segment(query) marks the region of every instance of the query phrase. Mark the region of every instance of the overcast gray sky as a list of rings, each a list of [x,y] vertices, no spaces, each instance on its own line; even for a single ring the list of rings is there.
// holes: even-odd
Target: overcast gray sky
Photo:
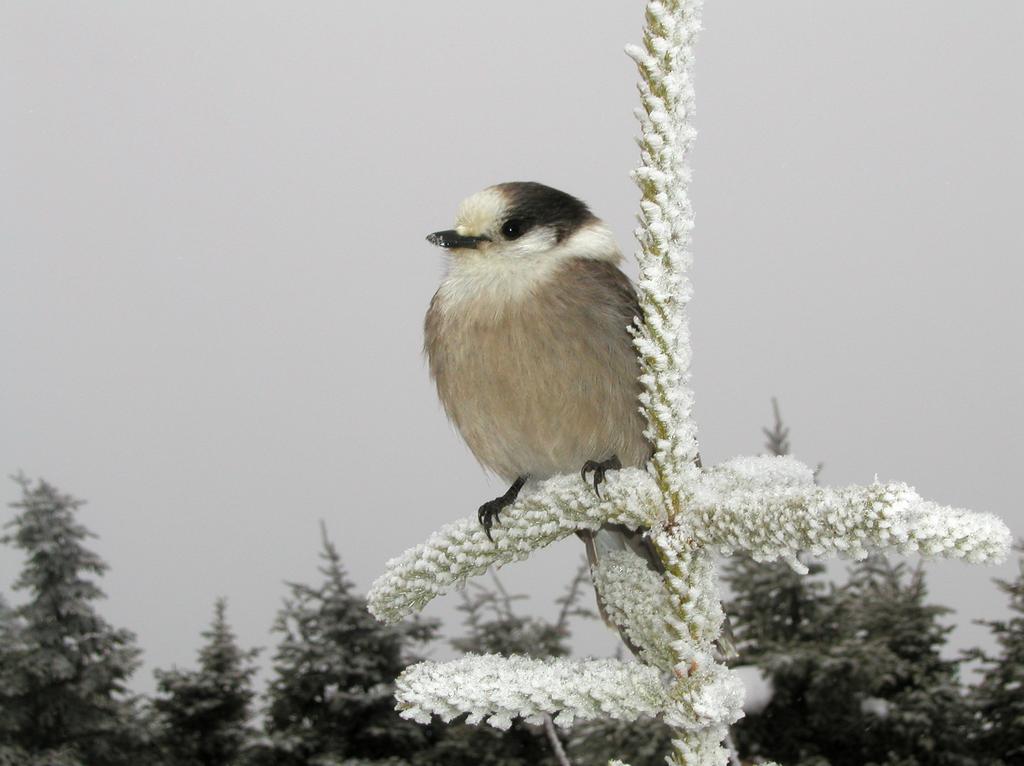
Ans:
[[[247,2],[34,2],[0,4],[0,472],[23,470],[88,500],[80,519],[100,537],[92,545],[110,565],[103,614],[138,633],[147,663],[134,685],[149,690],[153,666],[190,665],[217,595],[229,597],[229,616],[244,645],[273,646],[268,630],[289,581],[316,578],[319,519],[324,519],[361,591],[391,557],[505,489],[485,476],[442,415],[420,354],[422,317],[442,270],[441,256],[422,237],[450,224],[460,198],[502,180],[539,180],[585,198],[630,251],[638,194],[628,175],[636,161],[634,69],[621,47],[639,39],[644,3],[526,0],[515,3]],[[1024,5],[1017,0],[779,0],[711,1],[698,54],[699,138],[695,152],[694,387],[705,462],[761,450],[772,395],[779,396],[798,458],[827,464],[821,479],[836,484],[902,478],[936,501],[997,513],[1024,535],[1019,483],[1024,454],[1022,327],[1024,136]],[[957,608],[956,647],[986,640],[971,619],[999,617],[1007,604],[989,579],[1016,569],[930,564],[933,599]],[[577,541],[566,541],[503,574],[539,610],[547,610],[582,553]],[[579,629],[581,651],[610,653],[615,638],[597,625]],[[9,549],[0,556],[0,583],[7,593],[22,561]],[[455,595],[428,611],[453,620]],[[1,482],[0,501],[16,500],[15,484]]]

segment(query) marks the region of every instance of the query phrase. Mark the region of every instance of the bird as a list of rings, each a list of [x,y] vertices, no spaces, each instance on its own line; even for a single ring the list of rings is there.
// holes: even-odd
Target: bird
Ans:
[[[640,408],[639,365],[630,334],[643,319],[635,288],[620,268],[622,255],[610,228],[577,197],[537,182],[505,182],[474,193],[459,204],[454,228],[431,233],[426,239],[449,254],[447,271],[430,303],[424,322],[424,349],[443,409],[479,462],[511,485],[505,493],[480,505],[477,515],[489,539],[503,509],[511,505],[527,482],[578,471],[598,495],[608,470],[645,466],[653,453]],[[663,571],[659,556],[643,533],[613,524],[596,531],[579,530],[592,568],[610,551],[629,550],[642,557],[654,571]],[[599,610],[608,619],[599,597]]]

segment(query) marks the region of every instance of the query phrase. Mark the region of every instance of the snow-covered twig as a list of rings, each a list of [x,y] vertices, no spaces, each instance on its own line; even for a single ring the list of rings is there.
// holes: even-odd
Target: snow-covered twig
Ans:
[[[556,477],[524,490],[519,499],[501,514],[500,523],[492,528],[493,541],[489,541],[476,517],[464,519],[444,527],[425,542],[387,562],[385,574],[376,580],[368,594],[369,610],[381,621],[393,623],[423,608],[425,604],[470,577],[484,573],[488,567],[526,559],[532,551],[546,546],[581,529],[596,529],[608,521],[633,528],[651,525],[658,517],[661,500],[657,487],[648,473],[638,469],[625,469],[610,475],[602,487],[600,499],[578,474]]]
[[[702,0],[666,0],[648,2],[642,44],[628,46],[626,52],[639,66],[641,106],[636,112],[641,128],[639,165],[633,174],[641,192],[640,225],[635,234],[641,249],[636,253],[639,266],[638,294],[645,319],[633,337],[641,367],[641,401],[648,424],[647,436],[656,447],[651,464],[671,509],[678,508],[682,483],[692,475],[698,452],[696,424],[692,417],[694,397],[689,385],[691,353],[686,308],[693,293],[688,274],[692,261],[690,242],[694,219],[688,192],[689,173],[688,156],[697,132],[692,124],[695,105],[693,81],[694,46],[701,27]]]
[[[401,716],[423,723],[428,723],[433,713],[446,722],[466,713],[468,723],[485,722],[499,729],[508,729],[514,717],[542,725],[544,714],[552,715],[555,725],[568,728],[574,721],[613,718],[629,721],[657,715],[667,705],[659,671],[646,665],[605,660],[575,661],[561,658],[540,660],[517,656],[506,658],[496,655],[469,655],[451,662],[422,662],[407,669],[397,680],[396,697]]]
[[[1011,542],[1010,530],[998,517],[938,505],[922,499],[914,489],[902,483],[877,483],[839,488],[819,487],[813,483],[813,470],[790,457],[750,457],[733,459],[704,472],[689,489],[685,507],[685,521],[676,526],[677,533],[697,543],[719,549],[722,553],[745,552],[760,561],[784,559],[802,574],[807,570],[796,558],[800,551],[817,557],[832,556],[861,559],[873,552],[889,551],[965,560],[972,563],[994,563],[1003,560]]]
[[[549,714],[543,715],[543,728],[557,760],[560,766],[573,766],[567,755],[560,739],[554,725],[553,720]]]

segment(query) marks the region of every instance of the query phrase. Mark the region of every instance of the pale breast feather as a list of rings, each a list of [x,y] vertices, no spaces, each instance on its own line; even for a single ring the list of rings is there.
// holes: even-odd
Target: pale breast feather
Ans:
[[[587,459],[602,459],[616,453],[625,465],[641,465],[650,451],[642,436],[643,422],[638,410],[638,368],[627,328],[641,312],[629,279],[611,262],[573,257],[563,262],[555,274],[523,295],[495,308],[492,296],[480,302],[462,294],[454,306],[443,287],[434,297],[425,321],[425,347],[442,404],[479,461],[505,478],[526,474],[541,476],[577,470]]]

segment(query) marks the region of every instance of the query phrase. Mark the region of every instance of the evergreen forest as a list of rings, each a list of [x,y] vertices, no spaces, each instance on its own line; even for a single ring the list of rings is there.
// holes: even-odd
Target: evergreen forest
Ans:
[[[552,766],[600,764],[623,754],[633,766],[660,765],[671,732],[656,720],[627,725],[613,720],[578,723],[568,730],[516,721],[507,732],[457,721],[421,726],[401,718],[394,708],[394,681],[403,668],[441,640],[440,624],[422,619],[387,627],[374,620],[345,570],[342,557],[322,525],[318,582],[289,583],[272,629],[271,672],[264,689],[255,688],[258,651],[240,646],[231,627],[229,604],[213,595],[211,617],[192,667],[156,670],[156,692],[147,698],[128,689],[142,652],[132,631],[108,624],[98,609],[106,563],[88,548],[89,531],[76,517],[81,501],[44,481],[16,477],[21,492],[0,540],[24,559],[20,575],[9,587],[16,603],[0,602],[0,766]],[[784,563],[764,564],[736,556],[720,566],[730,597],[726,605],[737,655],[731,660],[749,684],[746,714],[730,734],[739,765],[775,761],[786,766],[1016,766],[1024,764],[1024,564],[1018,555],[1019,576],[996,583],[1007,599],[1004,617],[987,622],[994,650],[975,649],[950,658],[951,610],[931,601],[923,568],[876,556],[850,565],[845,581],[832,581],[821,565],[806,559],[811,574],[801,577]],[[508,593],[496,575],[487,587],[471,584],[461,594],[462,625],[449,627],[447,642],[456,652],[566,656],[572,652],[571,622],[596,618],[588,570],[584,562],[558,598],[555,619],[531,617],[522,597]],[[787,454],[790,440],[776,408],[775,424],[765,431],[768,454]]]

